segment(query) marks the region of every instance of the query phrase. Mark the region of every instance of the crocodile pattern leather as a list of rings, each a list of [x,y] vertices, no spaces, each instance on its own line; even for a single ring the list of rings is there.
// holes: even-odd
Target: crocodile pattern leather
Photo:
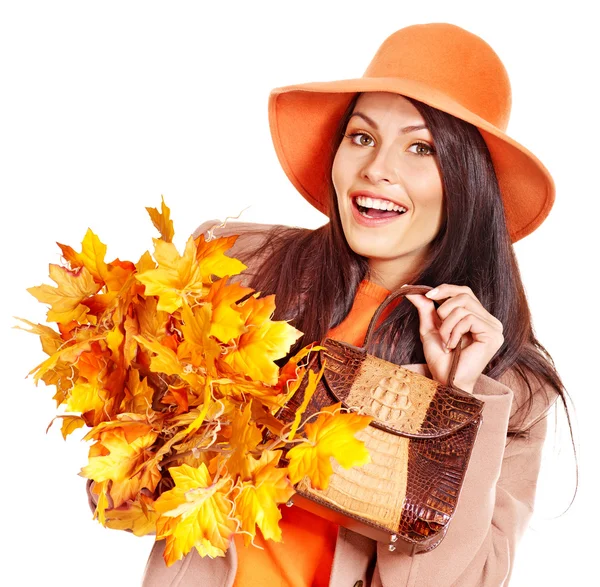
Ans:
[[[327,338],[320,344],[326,348],[314,354],[308,369],[318,371],[324,361],[326,365],[323,376],[304,414],[303,419],[327,406],[341,401],[345,407],[354,408],[375,418],[369,427],[357,434],[369,450],[371,463],[346,470],[333,461],[334,472],[327,490],[314,490],[306,478],[296,485],[297,494],[325,507],[320,514],[327,516],[327,507],[335,511],[335,522],[345,524],[341,512],[349,521],[348,527],[360,532],[363,523],[366,535],[373,536],[373,529],[381,530],[396,550],[398,538],[409,544],[413,552],[430,550],[439,544],[443,538],[454,512],[481,419],[482,402],[451,384],[443,385],[422,375],[369,354],[362,348]],[[292,421],[303,399],[308,377],[277,416],[285,422]],[[452,377],[457,366],[453,363]],[[392,293],[377,311],[391,298]]]

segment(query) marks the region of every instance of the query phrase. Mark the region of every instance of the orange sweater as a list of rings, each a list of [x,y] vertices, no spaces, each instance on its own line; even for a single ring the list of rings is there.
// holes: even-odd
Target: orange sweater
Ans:
[[[264,540],[259,530],[254,541],[264,550],[251,546],[245,547],[241,536],[235,536],[235,544],[238,555],[238,567],[234,587],[254,587],[258,585],[268,585],[274,587],[324,587],[328,585],[337,536],[338,526],[297,507],[282,507],[282,517],[280,524],[283,539],[281,543]],[[390,292],[381,286],[364,280],[359,287],[351,311],[342,323],[328,332],[329,337],[358,346],[362,345],[371,319],[376,309]]]

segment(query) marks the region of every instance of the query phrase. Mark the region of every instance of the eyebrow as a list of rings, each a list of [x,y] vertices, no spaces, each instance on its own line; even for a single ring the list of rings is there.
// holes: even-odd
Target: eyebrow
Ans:
[[[420,125],[411,125],[401,128],[400,131],[403,134],[414,132],[420,130],[428,130],[428,127],[424,124]],[[379,130],[378,126],[375,121],[368,116],[360,112],[356,111],[349,117],[357,116],[365,120],[369,124],[377,130]]]

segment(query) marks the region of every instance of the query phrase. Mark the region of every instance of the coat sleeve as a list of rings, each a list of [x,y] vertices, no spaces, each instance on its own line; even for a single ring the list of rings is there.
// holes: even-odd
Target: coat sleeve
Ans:
[[[457,507],[446,536],[440,545],[430,552],[412,556],[388,551],[386,545],[378,544],[373,585],[383,587],[423,587],[433,585],[440,587],[496,587],[508,585],[514,561],[516,545],[526,530],[532,514],[543,446],[547,429],[547,414],[551,395],[544,389],[538,389],[534,396],[534,403],[523,434],[506,438],[511,415],[519,401],[513,402],[515,394],[522,396],[517,389],[482,375],[478,381],[474,391],[475,396],[484,401],[483,421],[477,437]]]

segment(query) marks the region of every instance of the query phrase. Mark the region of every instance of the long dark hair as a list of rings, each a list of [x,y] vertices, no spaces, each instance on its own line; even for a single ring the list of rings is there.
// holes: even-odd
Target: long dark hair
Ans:
[[[534,391],[547,383],[560,395],[568,417],[567,394],[551,357],[535,336],[530,313],[518,265],[507,228],[500,190],[487,145],[475,126],[410,98],[423,117],[433,137],[444,189],[445,221],[429,249],[428,257],[414,283],[434,286],[445,283],[469,286],[485,308],[504,325],[504,342],[483,372],[496,380],[511,367],[528,388],[528,399],[512,417],[509,435],[519,434],[532,408]],[[271,229],[259,256],[269,260],[254,267],[250,286],[264,294],[276,293],[277,308],[273,319],[292,321],[293,325],[304,333],[291,350],[288,357],[308,343],[321,340],[328,330],[342,322],[349,312],[361,280],[369,278],[368,259],[353,252],[345,240],[333,185],[329,177],[329,222],[316,230],[279,226]],[[416,307],[403,300],[376,329],[369,352],[397,364],[425,363],[419,332],[419,320]],[[331,148],[331,163],[341,141],[358,96],[356,94],[342,117]]]

